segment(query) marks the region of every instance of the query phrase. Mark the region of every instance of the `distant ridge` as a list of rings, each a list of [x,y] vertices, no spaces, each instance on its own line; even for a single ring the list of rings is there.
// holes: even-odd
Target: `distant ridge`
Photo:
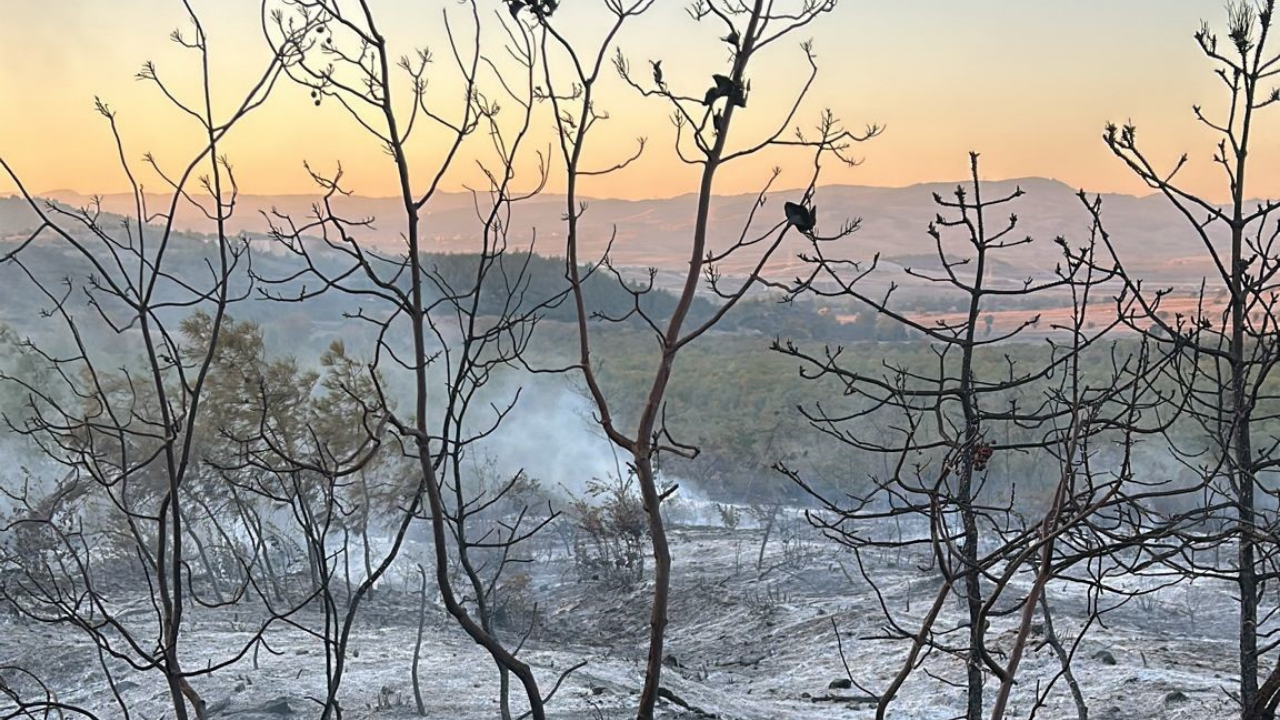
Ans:
[[[838,184],[821,186],[817,192],[819,230],[836,227],[847,218],[862,218],[862,227],[841,249],[841,255],[866,260],[878,252],[885,263],[897,256],[917,257],[932,250],[933,243],[924,231],[937,212],[933,193],[948,197],[962,181],[938,181],[896,187]],[[678,271],[684,267],[696,200],[692,193],[669,198],[630,200],[591,198],[580,223],[584,252],[601,253],[614,235],[613,258],[618,264]],[[1200,240],[1188,230],[1184,219],[1158,195],[1105,194],[1101,194],[1106,227],[1121,250],[1132,249],[1125,261],[1162,281],[1193,282],[1208,270]],[[1091,220],[1072,186],[1052,178],[1026,177],[983,182],[988,197],[1005,194],[1020,186],[1026,194],[1014,204],[1002,207],[996,218],[1002,222],[1011,211],[1019,215],[1019,234],[1030,235],[1048,243],[1060,235],[1078,243],[1088,238]],[[477,217],[471,192],[441,192],[423,212],[424,252],[473,252],[476,248]],[[562,254],[564,195],[549,193],[515,205],[508,240],[513,247],[527,247],[536,234],[536,250],[545,255]],[[351,196],[334,199],[338,212],[351,219],[374,217],[373,227],[356,230],[356,237],[390,252],[402,247],[401,205],[397,198]],[[227,225],[232,233],[262,234],[269,228],[264,215],[274,211],[289,215],[301,224],[312,216],[313,194],[239,195],[236,214]],[[712,242],[722,246],[737,239],[756,197],[753,193],[718,196],[712,204]],[[1052,268],[1057,256],[1042,244],[1004,256],[1013,274]],[[0,200],[0,238],[34,226],[30,211],[16,198]],[[773,191],[758,215],[753,232],[763,232],[780,220],[782,202],[800,191]],[[185,201],[179,206],[176,228],[199,233],[211,233],[215,225]],[[805,250],[805,241],[793,233],[771,269],[792,276],[799,266],[796,255]],[[103,211],[133,215],[133,196],[116,192],[101,196]],[[44,196],[77,208],[89,202],[89,195],[59,189]],[[168,197],[148,195],[148,208],[153,212],[167,205]],[[722,268],[730,273],[747,271],[749,258]]]

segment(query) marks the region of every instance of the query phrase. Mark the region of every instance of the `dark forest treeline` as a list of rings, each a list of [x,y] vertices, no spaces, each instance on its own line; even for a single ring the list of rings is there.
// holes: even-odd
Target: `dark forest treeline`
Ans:
[[[235,317],[259,322],[270,338],[295,350],[301,346],[318,356],[332,339],[365,331],[358,323],[344,322],[344,316],[359,310],[360,304],[334,294],[310,297],[304,302],[282,305],[267,301],[249,277],[236,278],[236,289],[249,291],[248,297],[234,306]],[[805,302],[785,303],[763,295],[735,307],[718,326],[719,331],[837,342],[877,339],[893,340],[905,338],[899,328],[876,323],[874,313],[865,313],[867,321],[841,323],[835,314]],[[518,308],[535,309],[542,319],[557,322],[573,322],[573,307],[561,300],[568,287],[563,258],[512,253],[499,261],[508,272],[487,273],[477,301],[480,316],[505,312],[509,291],[503,279],[521,275]],[[0,321],[24,333],[41,336],[40,312],[44,298],[28,291],[28,272],[41,282],[57,284],[61,278],[89,276],[92,270],[83,258],[53,244],[36,244],[24,249],[21,268],[11,263],[0,265]],[[675,295],[631,277],[645,275],[644,269],[624,274],[625,283],[603,266],[590,273],[584,265],[583,292],[598,320],[625,318],[633,329],[643,324],[634,308],[638,307],[651,317],[667,317],[675,307]],[[430,278],[428,285],[442,296],[450,288],[469,287],[476,274],[477,254],[423,254],[422,266]],[[205,264],[214,248],[197,235],[176,234],[166,262],[168,271],[184,282],[195,281],[208,271]],[[299,270],[295,260],[276,253],[262,251],[251,254],[252,272],[263,278],[285,277]],[[701,322],[712,316],[719,305],[706,297],[695,298],[690,317]],[[308,288],[300,282],[284,287],[271,287],[271,294],[284,297]],[[341,260],[332,254],[319,256],[334,269],[341,267]],[[4,254],[6,243],[0,243],[0,254]]]

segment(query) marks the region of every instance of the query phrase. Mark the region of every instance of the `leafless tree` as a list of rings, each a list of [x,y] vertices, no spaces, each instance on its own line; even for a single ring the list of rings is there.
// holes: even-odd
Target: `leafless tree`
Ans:
[[[1280,700],[1280,664],[1268,674],[1259,669],[1261,657],[1276,648],[1274,615],[1280,606],[1265,590],[1276,580],[1280,555],[1274,538],[1278,520],[1266,479],[1276,467],[1277,436],[1268,427],[1277,415],[1276,397],[1269,380],[1280,358],[1277,329],[1275,274],[1280,267],[1276,244],[1280,229],[1275,223],[1277,202],[1249,200],[1250,182],[1257,172],[1250,150],[1258,145],[1262,111],[1280,100],[1273,78],[1280,73],[1280,56],[1273,46],[1274,1],[1228,3],[1225,43],[1204,23],[1194,37],[1225,88],[1228,97],[1217,113],[1194,106],[1194,117],[1217,138],[1211,161],[1221,170],[1227,201],[1224,205],[1192,191],[1184,182],[1187,154],[1165,168],[1141,149],[1135,125],[1108,125],[1103,138],[1108,148],[1140,179],[1168,202],[1203,246],[1208,274],[1192,307],[1172,307],[1171,288],[1155,287],[1132,276],[1126,290],[1135,303],[1120,315],[1127,325],[1181,357],[1167,377],[1186,394],[1188,423],[1169,439],[1175,453],[1202,490],[1199,528],[1179,534],[1189,551],[1167,555],[1172,567],[1189,578],[1210,577],[1234,583],[1239,601],[1239,701],[1243,718],[1272,717]],[[1122,239],[1104,235],[1110,254],[1120,261],[1130,260]],[[1205,550],[1234,544],[1236,557],[1230,562],[1219,562],[1215,551],[1207,561]]]
[[[1097,225],[1086,242],[1074,246],[1059,236],[1057,266],[1021,283],[1001,283],[990,269],[999,257],[1025,251],[1035,240],[1016,235],[1018,216],[1000,224],[994,215],[1024,194],[1020,188],[993,198],[983,191],[976,153],[970,157],[971,185],[957,187],[953,198],[934,197],[942,212],[929,226],[936,262],[925,268],[905,268],[903,282],[952,289],[967,312],[959,319],[924,320],[896,309],[897,280],[877,295],[866,280],[880,271],[878,254],[865,262],[831,256],[816,242],[808,256],[813,270],[793,287],[796,292],[851,298],[905,326],[930,349],[924,358],[875,364],[861,361],[853,348],[808,349],[789,342],[778,342],[775,349],[804,362],[803,376],[837,383],[847,398],[803,410],[806,420],[829,437],[863,452],[892,458],[889,473],[874,473],[838,501],[822,496],[795,470],[780,462],[777,468],[820,500],[825,511],[810,515],[811,522],[854,551],[864,578],[873,586],[887,624],[883,639],[904,641],[910,648],[899,672],[877,697],[877,717],[883,717],[905,681],[932,652],[954,655],[963,661],[967,719],[983,718],[986,675],[999,680],[990,717],[1004,718],[1036,609],[1050,582],[1112,546],[1098,541],[1089,519],[1125,506],[1133,474],[1130,459],[1136,435],[1155,432],[1170,420],[1156,410],[1170,399],[1150,386],[1150,367],[1157,362],[1140,343],[1106,341],[1120,319],[1096,318],[1106,292],[1123,289],[1117,270],[1096,261]],[[931,607],[917,624],[902,618],[862,555],[867,549],[918,547],[941,578]],[[1065,322],[1044,323],[1035,315],[992,333],[979,335],[981,320],[994,298],[1054,294],[1073,311]],[[1002,662],[990,644],[992,622],[1016,613],[1019,618]],[[951,627],[939,620],[947,600],[954,593],[964,601],[963,621]],[[909,524],[907,533],[886,537],[881,531],[886,520]],[[1048,340],[1043,350],[1016,343],[1031,332]],[[1029,592],[1015,592],[1011,580],[1029,575]],[[887,439],[868,430],[872,424],[892,431]]]
[[[18,540],[4,551],[5,594],[28,620],[74,629],[95,648],[119,712],[129,717],[129,701],[117,686],[112,665],[164,676],[175,718],[206,717],[206,707],[195,681],[237,661],[259,644],[265,629],[291,611],[274,607],[247,641],[190,664],[188,616],[248,598],[266,599],[256,582],[255,562],[238,557],[226,585],[213,588],[197,580],[200,532],[213,531],[211,539],[235,533],[232,522],[209,513],[198,501],[197,446],[206,421],[206,381],[229,306],[249,293],[247,243],[227,230],[239,192],[232,165],[221,149],[228,135],[266,99],[282,73],[281,59],[275,56],[231,104],[212,83],[214,67],[204,26],[189,2],[182,3],[191,26],[173,32],[172,41],[195,54],[198,83],[190,89],[175,87],[148,61],[137,78],[151,84],[198,129],[198,150],[176,165],[146,154],[142,168],[135,162],[116,112],[99,99],[95,109],[106,121],[133,203],[133,212],[124,220],[103,214],[97,201],[79,209],[40,201],[22,184],[19,170],[0,157],[0,165],[40,221],[36,234],[55,240],[89,270],[60,284],[26,266],[20,253],[13,258],[46,303],[45,316],[60,325],[72,349],[68,354],[27,344],[54,371],[56,383],[37,385],[14,375],[5,379],[22,387],[28,406],[27,420],[10,422],[13,430],[31,439],[49,460],[66,471],[54,483],[43,477],[4,491],[17,509],[3,531]],[[190,205],[215,225],[211,241],[201,244],[176,232],[177,211]],[[209,313],[211,331],[205,344],[185,344],[173,319],[197,309]],[[91,339],[107,333],[127,337],[138,355],[119,368]],[[207,269],[207,280],[196,286],[175,268],[194,255]],[[140,582],[150,611],[130,616],[123,610]],[[48,701],[20,705],[29,715],[36,709],[93,713]],[[164,188],[159,205],[142,189],[147,172]]]
[[[612,65],[634,91],[668,107],[675,128],[674,153],[681,162],[700,169],[685,278],[670,317],[655,317],[641,302],[653,285],[630,286],[605,254],[601,261],[634,296],[634,306],[621,317],[598,313],[587,303],[579,267],[584,258],[581,218],[589,209],[581,190],[585,178],[625,170],[647,147],[641,138],[633,155],[599,160],[591,150],[596,131],[610,116],[597,102],[612,48],[626,23],[652,9],[654,0],[603,0],[611,19],[597,43],[580,43],[574,30],[550,13],[536,12],[546,84],[540,97],[551,105],[558,128],[559,149],[566,176],[566,271],[572,288],[579,333],[578,369],[588,389],[606,437],[628,455],[646,509],[654,562],[654,584],[646,672],[636,717],[651,720],[660,688],[671,579],[671,556],[660,505],[676,488],[662,486],[656,463],[662,452],[691,457],[697,450],[677,438],[665,422],[665,397],[678,353],[712,328],[759,283],[790,231],[813,233],[816,225],[810,200],[823,158],[853,163],[847,152],[851,146],[879,133],[874,126],[861,133],[845,131],[830,110],[823,113],[816,132],[790,134],[818,71],[812,44],[800,44],[810,70],[791,88],[780,88],[777,94],[790,93],[777,120],[777,130],[749,140],[731,142],[735,117],[761,106],[760,93],[774,93],[759,88],[749,109],[753,63],[771,46],[789,38],[836,8],[834,0],[777,4],[758,0],[746,3],[697,0],[687,8],[690,18],[719,38],[711,41],[728,55],[728,67],[709,79],[663,68],[661,59],[650,60],[649,71],[638,77],[622,49],[613,54]],[[723,168],[777,146],[810,152],[814,170],[808,189],[799,193],[784,216],[780,207],[766,216],[763,211],[778,170],[765,182],[755,206],[727,242],[711,229],[710,216],[717,176]],[[626,430],[599,382],[590,320],[637,322],[653,334],[658,357],[644,402],[631,430]],[[721,302],[719,309],[706,321],[689,324],[690,309],[703,284]],[[730,258],[738,260],[750,253],[753,258],[744,277],[728,277],[720,268]],[[853,230],[853,222],[834,227],[826,239],[841,238]]]
[[[293,80],[311,89],[316,104],[336,103],[392,157],[405,243],[397,257],[361,242],[356,237],[373,219],[347,219],[338,207],[347,191],[340,169],[328,175],[307,168],[323,193],[311,218],[297,219],[276,213],[269,218],[275,239],[305,265],[297,275],[266,280],[267,294],[275,300],[301,302],[326,292],[354,299],[360,308],[349,316],[372,327],[377,338],[367,364],[378,413],[414,463],[417,478],[391,528],[392,544],[383,564],[391,563],[415,519],[429,520],[434,550],[435,580],[447,610],[472,639],[489,651],[499,669],[504,717],[510,716],[506,690],[509,674],[517,677],[534,720],[545,718],[545,705],[571,669],[562,673],[550,692],[543,696],[533,670],[501,636],[491,613],[492,583],[473,556],[494,550],[504,555],[499,568],[508,567],[514,549],[555,515],[522,514],[505,528],[471,536],[476,514],[512,497],[517,481],[486,490],[468,484],[466,460],[512,410],[519,395],[496,400],[483,394],[497,371],[517,365],[543,310],[564,298],[564,291],[540,298],[529,292],[532,242],[519,252],[509,248],[513,206],[539,192],[546,181],[545,156],[527,149],[534,114],[534,80],[539,56],[529,27],[501,12],[486,27],[505,41],[491,52],[481,48],[481,10],[475,2],[463,3],[458,13],[441,10],[447,53],[462,84],[462,93],[438,97],[427,92],[427,70],[433,57],[426,49],[399,61],[405,84],[394,79],[392,52],[367,1],[349,5],[329,0],[269,0],[263,14],[271,20],[267,32]],[[425,256],[423,216],[462,157],[476,153],[487,187],[473,192],[477,237],[476,251],[460,275]],[[421,171],[410,159],[410,144],[425,132],[448,142],[437,165]],[[388,384],[403,380],[411,386],[412,405],[401,412],[387,404]],[[461,565],[472,597],[456,589],[452,569]],[[494,409],[488,418],[470,412],[481,400]],[[281,452],[288,463],[307,463],[307,458]]]

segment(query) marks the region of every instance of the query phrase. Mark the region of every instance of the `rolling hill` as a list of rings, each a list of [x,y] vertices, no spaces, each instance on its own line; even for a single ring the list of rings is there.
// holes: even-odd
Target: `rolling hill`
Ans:
[[[863,260],[879,252],[883,261],[921,265],[920,256],[934,251],[925,229],[938,211],[932,199],[935,192],[950,200],[954,183],[931,183],[899,188],[835,185],[821,187],[816,196],[820,230],[833,231],[845,219],[862,218],[862,228],[835,253]],[[679,272],[684,267],[695,207],[692,194],[651,200],[591,199],[581,221],[584,250],[599,255],[613,236],[613,256],[617,264]],[[1128,265],[1154,281],[1193,285],[1208,269],[1199,240],[1187,227],[1185,219],[1160,196],[1103,195],[1105,225]],[[1090,219],[1073,188],[1051,179],[1030,178],[984,183],[987,198],[1022,188],[1026,193],[1018,202],[1002,207],[997,222],[1004,221],[1004,208],[1019,215],[1020,232],[1047,242],[1060,235],[1078,243],[1089,237]],[[475,252],[477,201],[468,193],[439,193],[425,209],[422,218],[427,235],[427,252]],[[539,254],[562,255],[565,197],[546,193],[514,206],[509,241],[516,247],[526,247],[536,234]],[[404,229],[397,199],[354,196],[336,200],[336,209],[349,218],[374,218],[373,225],[357,235],[387,250],[399,247]],[[269,196],[242,195],[230,227],[233,232],[261,233],[268,227],[263,214],[277,211],[301,220],[309,216],[314,197],[299,195]],[[754,195],[717,196],[712,207],[712,243],[720,248],[740,237],[742,221],[755,201]],[[1053,268],[1054,256],[1038,244],[1005,254],[1001,271],[1018,280],[1032,271]],[[28,211],[0,198],[0,237],[10,236],[33,223]],[[794,233],[771,267],[772,272],[793,275],[806,242]],[[772,193],[751,229],[761,233],[782,218],[781,203],[797,193]],[[201,233],[211,232],[213,224],[189,204],[178,211],[178,227]],[[120,194],[102,196],[103,210],[128,214],[133,198]],[[90,197],[67,191],[54,191],[46,196],[75,207],[87,203]],[[723,267],[727,273],[741,273],[751,265],[746,256]],[[160,207],[161,198],[152,198],[149,206]]]

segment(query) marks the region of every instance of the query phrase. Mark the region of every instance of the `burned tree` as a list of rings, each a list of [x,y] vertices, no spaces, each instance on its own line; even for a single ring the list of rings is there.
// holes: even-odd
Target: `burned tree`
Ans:
[[[95,649],[116,710],[128,717],[133,700],[116,684],[121,669],[163,677],[174,718],[208,717],[200,680],[237,661],[258,645],[266,629],[292,610],[273,606],[257,585],[257,562],[243,555],[230,556],[225,571],[210,571],[204,544],[218,545],[237,530],[235,520],[219,516],[202,501],[210,490],[199,478],[199,443],[207,428],[207,379],[231,306],[250,292],[248,243],[227,229],[239,193],[235,173],[222,148],[228,137],[268,97],[283,68],[275,56],[229,105],[210,81],[213,64],[205,28],[189,3],[183,3],[190,26],[173,32],[171,40],[193,53],[200,83],[191,91],[174,88],[155,65],[146,62],[137,78],[151,84],[195,126],[197,150],[178,163],[146,154],[142,166],[132,161],[128,131],[105,101],[97,101],[129,188],[132,210],[128,218],[105,214],[97,201],[79,209],[38,200],[22,184],[20,171],[0,157],[0,164],[39,221],[38,233],[58,243],[77,265],[77,275],[59,283],[26,264],[21,253],[13,259],[45,304],[45,315],[60,326],[69,351],[25,345],[49,367],[53,382],[39,384],[15,375],[3,379],[20,387],[27,404],[25,421],[9,413],[12,430],[29,438],[60,473],[56,478],[34,476],[5,492],[15,509],[3,532],[17,540],[3,549],[4,595],[28,620],[74,630]],[[194,633],[188,620],[233,602],[260,600],[270,609],[244,642],[197,659],[187,645]],[[214,233],[203,242],[176,231],[178,210],[191,207],[213,223]],[[195,309],[207,313],[210,333],[199,343],[184,341],[176,322]],[[125,338],[130,357],[112,357],[99,343],[105,337]],[[133,615],[123,612],[140,585],[148,611]],[[185,263],[200,263],[208,272],[195,283],[180,270]],[[44,712],[93,712],[46,702]],[[160,196],[143,193],[144,176],[164,190]]]
[[[674,310],[666,317],[655,316],[642,301],[654,284],[629,285],[605,253],[602,263],[636,299],[629,311],[617,317],[595,311],[586,300],[580,268],[586,254],[581,219],[589,209],[581,187],[589,177],[624,170],[647,148],[643,138],[632,156],[596,161],[590,151],[598,127],[609,118],[597,100],[609,49],[627,22],[653,8],[653,0],[604,0],[611,20],[597,45],[579,44],[573,31],[554,16],[537,15],[546,83],[541,98],[551,105],[557,123],[559,148],[565,171],[566,268],[578,325],[578,370],[587,386],[605,436],[628,456],[644,504],[654,563],[654,584],[645,679],[636,717],[651,720],[659,692],[671,578],[671,554],[660,506],[677,488],[664,486],[657,467],[661,453],[690,457],[697,449],[681,441],[665,420],[665,398],[679,352],[711,329],[756,287],[792,231],[811,235],[817,228],[810,200],[823,159],[853,163],[846,153],[853,144],[869,139],[880,131],[874,126],[861,133],[846,131],[829,111],[824,112],[815,133],[789,135],[818,70],[811,43],[801,44],[809,71],[790,92],[774,131],[748,141],[730,142],[735,117],[762,105],[758,97],[751,103],[751,68],[767,48],[792,36],[836,8],[834,0],[776,5],[758,0],[748,3],[697,0],[688,7],[690,18],[716,34],[715,46],[728,52],[728,68],[700,80],[685,73],[664,72],[661,60],[650,61],[651,77],[636,77],[623,50],[618,50],[612,63],[625,82],[642,96],[666,105],[675,127],[674,153],[681,162],[700,169],[687,266]],[[797,204],[765,206],[781,170],[774,169],[749,213],[734,230],[721,234],[709,222],[717,178],[721,170],[765,150],[783,147],[810,153],[814,171]],[[598,378],[597,358],[593,354],[592,320],[637,323],[653,334],[657,359],[642,406],[629,431],[616,410],[619,401],[607,397]],[[706,321],[689,323],[689,311],[702,286],[721,302],[717,311]],[[730,278],[721,269],[727,260],[752,256],[746,276]],[[828,240],[850,234],[853,222],[832,227]]]
[[[1135,302],[1120,313],[1126,324],[1181,358],[1166,377],[1186,395],[1187,421],[1167,438],[1200,493],[1195,526],[1175,526],[1186,550],[1168,557],[1170,567],[1187,578],[1219,578],[1235,585],[1239,606],[1239,701],[1242,717],[1252,720],[1273,716],[1280,701],[1280,663],[1268,673],[1259,667],[1263,656],[1278,646],[1273,617],[1280,605],[1268,591],[1280,573],[1280,554],[1273,538],[1280,519],[1266,496],[1276,494],[1267,484],[1276,467],[1277,436],[1271,428],[1279,410],[1271,377],[1280,359],[1275,277],[1280,266],[1276,201],[1250,201],[1251,182],[1259,173],[1250,151],[1258,146],[1262,112],[1280,100],[1280,93],[1271,84],[1280,72],[1280,56],[1273,46],[1274,1],[1229,3],[1225,43],[1204,23],[1194,37],[1228,94],[1217,113],[1194,106],[1194,117],[1217,138],[1211,161],[1222,174],[1225,205],[1191,190],[1184,182],[1187,154],[1164,169],[1140,147],[1136,126],[1107,125],[1103,141],[1131,172],[1170,204],[1203,248],[1207,275],[1192,305],[1170,309],[1172,288],[1155,287],[1135,277],[1128,282],[1127,293]],[[1122,237],[1106,237],[1109,251],[1119,262],[1134,260]],[[1234,561],[1219,561],[1213,549],[1234,546]]]
[[[508,644],[493,619],[493,583],[477,554],[499,552],[498,571],[508,568],[520,544],[554,517],[554,513],[517,512],[516,520],[472,535],[477,514],[515,496],[521,476],[485,489],[468,477],[468,460],[513,408],[518,396],[485,396],[496,373],[518,364],[543,309],[563,299],[564,291],[540,297],[530,291],[531,242],[519,250],[512,249],[512,206],[540,192],[547,175],[541,156],[527,148],[533,119],[534,71],[538,65],[537,46],[527,26],[501,14],[491,29],[506,41],[492,53],[481,49],[480,9],[474,1],[462,5],[467,21],[460,25],[448,9],[441,13],[447,51],[462,86],[460,94],[428,94],[427,71],[433,55],[425,49],[398,62],[404,82],[394,76],[392,51],[367,1],[352,6],[328,0],[270,0],[268,39],[284,58],[290,78],[308,89],[316,105],[336,104],[390,155],[397,190],[398,217],[379,219],[402,227],[403,245],[393,254],[359,239],[374,219],[347,219],[340,207],[348,192],[340,169],[328,174],[307,168],[323,194],[309,219],[271,214],[272,234],[283,249],[303,263],[303,270],[288,277],[263,278],[268,297],[281,302],[306,302],[323,293],[340,295],[359,304],[348,317],[372,328],[374,341],[367,350],[364,373],[373,396],[369,444],[393,437],[412,464],[414,480],[390,525],[391,546],[373,575],[390,567],[414,522],[428,521],[434,554],[435,581],[447,611],[472,640],[486,649],[499,669],[503,716],[510,716],[506,687],[512,674],[520,684],[531,716],[541,720],[554,689],[544,696],[532,668],[516,656],[521,646]],[[428,258],[423,247],[429,230],[424,220],[446,179],[460,172],[461,157],[478,158],[485,188],[471,192],[476,219],[476,247],[460,273],[447,271],[445,260]],[[421,168],[410,159],[411,147],[425,132],[448,141],[437,164]],[[277,462],[294,471],[314,467],[315,455],[274,448]],[[401,410],[386,400],[396,386],[407,386],[411,401]],[[332,679],[325,717],[337,716],[336,678]],[[454,582],[453,568],[461,567],[470,596]],[[483,417],[471,409],[482,402],[492,411]],[[353,617],[350,609],[340,631],[345,633]]]
[[[1081,245],[1056,237],[1058,264],[1020,282],[1000,277],[992,270],[999,258],[1028,253],[1039,242],[1017,234],[1017,214],[1000,223],[995,216],[1024,194],[1020,187],[993,197],[979,177],[977,154],[970,156],[970,185],[957,187],[952,198],[933,196],[941,212],[928,228],[934,261],[921,268],[908,267],[880,293],[867,281],[881,272],[878,254],[865,261],[850,260],[815,242],[807,257],[813,270],[793,287],[794,292],[851,299],[904,326],[926,350],[919,353],[896,353],[879,362],[863,358],[856,347],[807,348],[779,341],[774,349],[801,361],[802,377],[839,384],[845,397],[800,411],[817,430],[863,454],[873,468],[882,457],[884,470],[846,479],[846,496],[835,500],[815,490],[798,471],[780,462],[777,468],[816,498],[824,511],[811,514],[810,521],[855,553],[864,579],[872,585],[886,623],[882,640],[902,642],[910,647],[898,673],[875,698],[882,718],[904,684],[930,654],[952,655],[963,665],[964,681],[944,681],[964,688],[967,720],[984,717],[987,676],[999,680],[990,717],[1004,717],[1034,616],[1051,580],[1066,577],[1112,546],[1098,541],[1089,521],[1126,505],[1132,480],[1131,452],[1138,434],[1155,432],[1167,419],[1155,409],[1169,400],[1147,382],[1155,360],[1141,344],[1106,340],[1121,321],[1097,312],[1110,288],[1122,288],[1116,271],[1096,260],[1097,227]],[[936,591],[923,619],[913,624],[881,586],[868,552],[905,549],[918,551],[917,563],[938,575]],[[1070,317],[1051,324],[1029,314],[986,334],[982,320],[994,300],[1032,295],[1056,296]],[[958,317],[930,320],[898,310],[896,297],[910,285],[949,288],[964,310]],[[993,650],[992,625],[1012,614],[1018,615],[1010,648]],[[944,623],[941,613],[952,595],[964,606],[959,623]],[[1029,592],[1016,591],[1010,582],[1028,577]],[[1042,336],[1039,346],[1021,342],[1033,333]]]

